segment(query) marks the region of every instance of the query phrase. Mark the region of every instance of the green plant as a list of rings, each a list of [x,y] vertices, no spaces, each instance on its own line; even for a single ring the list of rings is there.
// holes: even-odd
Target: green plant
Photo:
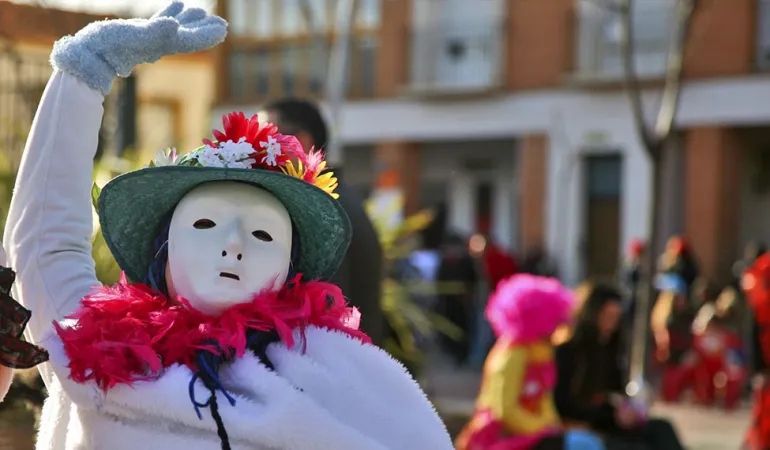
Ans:
[[[440,315],[425,309],[412,300],[415,293],[424,293],[438,294],[457,288],[451,285],[426,285],[422,283],[413,283],[398,279],[396,266],[403,263],[412,249],[410,243],[414,236],[429,225],[435,217],[431,211],[425,210],[399,221],[392,221],[392,214],[397,214],[403,206],[403,198],[395,198],[385,211],[375,211],[374,203],[370,201],[368,205],[369,214],[378,233],[383,251],[385,278],[382,289],[381,306],[394,336],[386,340],[385,349],[394,357],[400,361],[414,374],[418,374],[424,361],[425,353],[418,345],[418,337],[428,337],[434,332],[442,333],[454,339],[459,339],[463,336],[461,329]]]

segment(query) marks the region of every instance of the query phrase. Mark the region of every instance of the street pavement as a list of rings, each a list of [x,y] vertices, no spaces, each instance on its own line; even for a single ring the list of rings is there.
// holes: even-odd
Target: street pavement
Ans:
[[[729,413],[716,408],[705,408],[689,404],[677,405],[655,404],[652,409],[653,415],[670,419],[675,425],[688,450],[738,450],[749,422],[749,406],[745,405],[735,411]],[[433,401],[442,416],[456,422],[458,417],[468,417],[472,412],[474,399],[479,385],[480,377],[478,373],[470,370],[450,368],[443,364],[427,369],[421,381],[426,392]]]

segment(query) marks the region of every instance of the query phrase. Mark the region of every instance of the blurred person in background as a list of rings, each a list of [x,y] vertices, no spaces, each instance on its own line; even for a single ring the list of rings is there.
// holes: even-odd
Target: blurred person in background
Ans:
[[[535,275],[540,276],[558,278],[558,272],[556,266],[549,256],[546,250],[542,246],[538,245],[527,250],[524,254],[519,272],[520,273]]]
[[[570,320],[573,307],[573,294],[555,279],[526,275],[518,275],[501,281],[490,298],[485,312],[496,336],[497,340],[485,363],[483,378],[473,417],[456,440],[457,450],[480,450],[501,449],[510,450],[603,449],[604,445],[599,437],[590,431],[564,430],[553,401],[553,389],[556,382],[556,369],[553,359],[553,350],[550,337],[558,327]]]
[[[480,233],[473,236],[469,242],[469,249],[476,262],[477,271],[484,276],[477,285],[477,293],[475,297],[474,312],[475,316],[469,362],[471,366],[479,368],[483,365],[486,358],[495,341],[494,334],[485,315],[488,298],[496,289],[500,282],[518,272],[518,265],[513,255],[507,252],[493,241],[490,232],[490,221],[488,217],[483,217],[479,224]]]
[[[612,284],[596,283],[586,283],[577,290],[576,324],[569,334],[560,336],[563,342],[556,342],[555,358],[558,371],[554,396],[557,409],[563,420],[572,426],[591,429],[605,436],[608,449],[639,448],[654,450],[679,450],[683,448],[671,423],[663,419],[648,417],[646,404],[628,397],[625,393],[626,376],[622,360],[623,349],[622,334],[619,330],[623,314],[622,291]]]
[[[741,280],[746,271],[749,269],[760,256],[767,252],[767,246],[763,243],[758,241],[748,242],[745,248],[741,259],[735,262],[732,269],[733,277],[733,283],[729,286],[725,288],[726,293],[735,297],[733,306],[734,314],[734,319],[739,325],[738,333],[748,342],[753,342],[752,338],[755,326],[748,300],[741,286]],[[754,346],[748,344],[747,349],[747,356],[749,359],[753,358]]]
[[[441,258],[437,274],[438,285],[447,288],[439,290],[437,312],[460,329],[463,333],[461,338],[457,340],[443,334],[439,336],[439,341],[442,346],[451,356],[455,364],[459,366],[465,363],[468,357],[473,319],[473,309],[475,290],[480,278],[469,250],[466,239],[455,233],[449,233],[440,250]]]
[[[380,304],[383,269],[383,254],[378,235],[364,207],[364,201],[355,189],[345,183],[344,172],[341,167],[333,167],[334,171],[339,183],[336,191],[339,195],[339,201],[350,219],[353,232],[351,242],[339,271],[330,281],[339,286],[351,305],[358,308],[361,313],[361,330],[369,336],[375,345],[382,346],[384,342],[386,323]],[[304,149],[323,149],[328,141],[328,129],[319,108],[312,102],[300,99],[281,99],[265,106],[259,116],[279,127],[283,134],[294,135],[300,142]]]
[[[693,339],[692,328],[697,312],[696,307],[689,301],[687,284],[683,278],[673,273],[666,273],[656,278],[656,287],[660,292],[652,311],[650,321],[650,325],[655,345],[655,355],[657,362],[663,366],[661,385],[664,400],[668,402],[676,402],[685,388],[691,383],[697,361],[693,352]]]
[[[689,301],[691,294],[691,290],[700,273],[697,260],[690,246],[682,236],[673,236],[667,242],[665,250],[659,259],[659,275],[674,275],[678,276],[684,281],[686,290],[685,296]]]
[[[770,367],[770,254],[765,253],[754,260],[752,265],[745,270],[741,283],[743,291],[754,314],[753,353],[753,366],[754,378],[752,382],[755,395],[751,421],[744,446],[745,450],[764,450],[770,448],[770,383],[768,383],[768,367]]]
[[[719,400],[726,410],[732,410],[737,406],[747,379],[746,355],[744,341],[736,330],[735,296],[725,290],[716,297],[714,289],[706,285],[701,290],[705,292],[704,299],[693,325],[693,347],[697,360],[693,375],[695,396],[699,403],[706,406],[711,406]]]

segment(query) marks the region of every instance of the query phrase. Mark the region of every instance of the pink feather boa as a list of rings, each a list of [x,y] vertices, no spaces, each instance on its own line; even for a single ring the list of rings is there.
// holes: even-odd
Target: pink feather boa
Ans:
[[[340,331],[367,343],[371,340],[357,328],[360,316],[356,309],[348,307],[340,289],[332,284],[318,281],[299,283],[299,276],[280,291],[259,293],[251,302],[233,306],[216,317],[207,315],[193,308],[182,298],[174,305],[161,293],[143,284],[129,284],[124,275],[118,284],[100,288],[83,299],[79,310],[66,318],[78,320],[74,326],[68,328],[54,322],[55,329],[62,341],[69,360],[70,377],[76,382],[83,383],[93,379],[104,392],[118,384],[131,384],[136,381],[153,379],[166,367],[176,364],[183,364],[195,371],[195,352],[201,349],[216,350],[203,342],[214,340],[221,349],[233,352],[236,357],[242,357],[246,350],[246,330],[277,331],[282,341],[290,347],[294,345],[293,330],[297,328],[301,330],[311,325]]]
[[[495,334],[499,337],[504,336],[515,343],[524,344],[549,337],[559,325],[569,322],[573,307],[573,293],[555,279],[522,274],[510,277],[500,282],[495,291],[490,297],[486,310],[486,316],[490,323]]]

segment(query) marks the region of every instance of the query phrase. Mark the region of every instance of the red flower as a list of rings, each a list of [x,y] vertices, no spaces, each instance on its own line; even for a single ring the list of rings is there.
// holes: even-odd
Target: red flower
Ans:
[[[254,115],[248,120],[243,112],[233,112],[222,117],[224,131],[212,130],[216,143],[204,138],[204,144],[214,148],[218,147],[217,142],[220,143],[229,141],[238,142],[242,139],[250,144],[255,151],[251,156],[255,161],[252,167],[276,170],[283,165],[292,157],[292,153],[296,151],[292,141],[286,136],[278,133],[278,128],[271,123],[260,123],[258,115]],[[275,157],[276,165],[268,164],[266,157],[267,153],[266,146],[272,136],[280,145],[281,153]]]

